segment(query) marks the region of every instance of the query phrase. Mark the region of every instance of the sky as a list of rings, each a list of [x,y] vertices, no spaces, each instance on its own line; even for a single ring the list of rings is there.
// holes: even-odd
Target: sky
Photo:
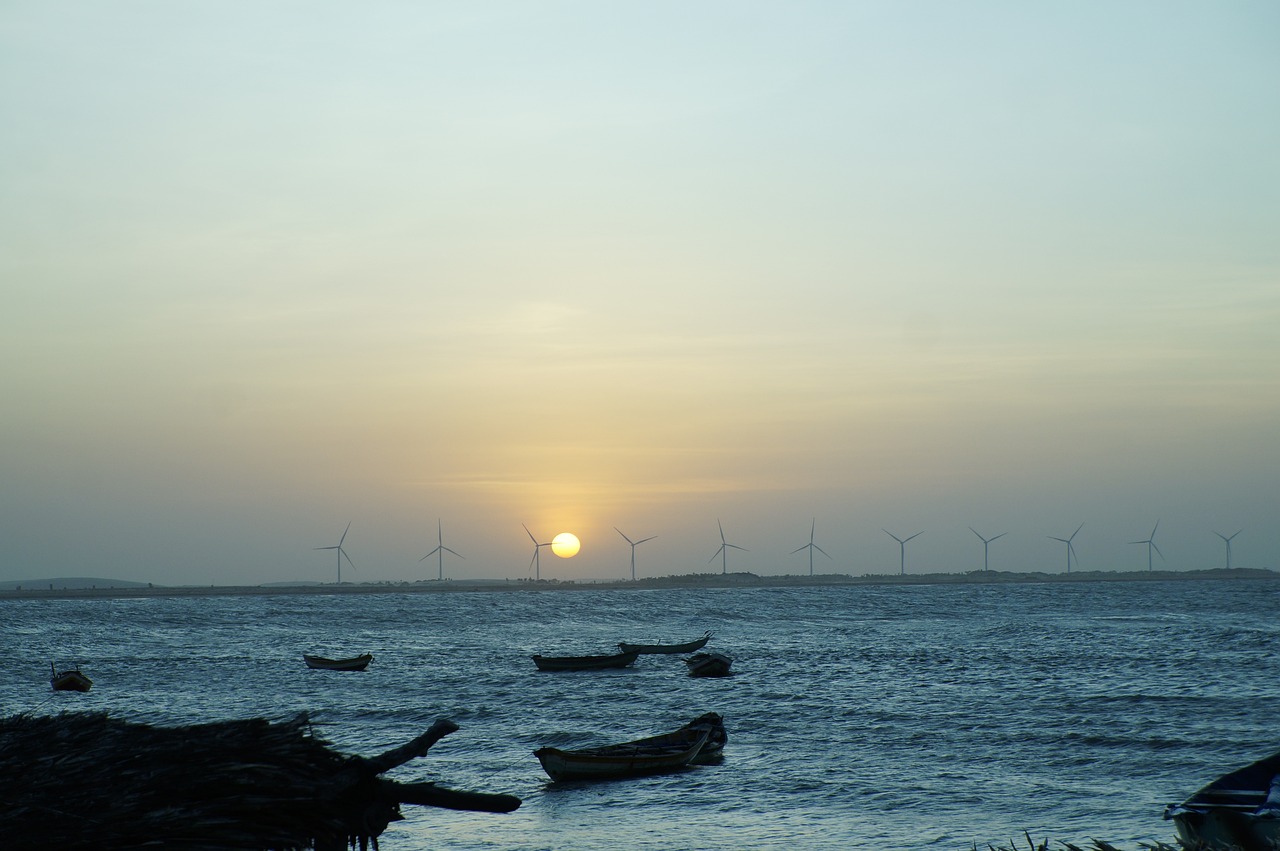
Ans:
[[[334,546],[346,527],[344,581],[436,579],[441,534],[446,578],[531,578],[533,543],[568,530],[583,540],[572,560],[540,553],[541,579],[629,579],[632,538],[639,577],[712,572],[806,574],[813,528],[816,573],[898,574],[903,537],[908,574],[980,570],[986,536],[992,570],[1064,572],[1066,538],[1081,523],[1072,570],[1144,570],[1156,521],[1157,569],[1222,568],[1231,533],[1233,566],[1280,569],[1280,11],[1274,2],[644,2],[27,2],[4,0],[0,19],[0,581],[79,575],[198,586],[337,580]]]

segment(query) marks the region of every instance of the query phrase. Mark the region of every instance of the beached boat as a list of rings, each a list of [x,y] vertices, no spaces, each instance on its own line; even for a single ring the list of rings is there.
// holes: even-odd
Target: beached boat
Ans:
[[[1182,803],[1168,805],[1163,818],[1173,820],[1181,843],[1185,848],[1224,849],[1257,849],[1280,848],[1280,753],[1276,753],[1223,776],[1202,788]]]
[[[634,652],[642,654],[669,654],[692,653],[704,647],[712,636],[712,632],[708,631],[698,639],[680,644],[641,644],[619,643],[619,648],[624,652]]]
[[[729,675],[732,659],[726,655],[718,652],[710,652],[708,653],[698,653],[685,660],[688,670],[689,676],[698,677],[721,677]]]
[[[343,659],[332,659],[324,657],[304,654],[303,659],[307,666],[312,669],[342,671],[364,671],[374,658],[371,654],[365,654],[355,657]]]
[[[88,692],[92,686],[92,680],[77,668],[58,671],[55,665],[51,662],[51,686],[53,690],[62,691]]]
[[[691,765],[711,763],[720,758],[727,739],[721,715],[715,713],[707,713],[673,732],[615,745],[571,751],[546,747],[534,752],[550,779],[558,781],[620,778],[673,771]]]
[[[629,666],[636,660],[638,653],[634,652],[625,652],[611,655],[599,655],[548,657],[540,655],[535,655],[531,657],[540,671],[573,671],[618,668]]]

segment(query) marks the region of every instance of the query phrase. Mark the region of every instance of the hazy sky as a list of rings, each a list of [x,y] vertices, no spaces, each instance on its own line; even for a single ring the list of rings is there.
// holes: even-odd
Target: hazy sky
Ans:
[[[980,569],[985,534],[993,569],[1062,571],[1072,529],[1082,569],[1145,570],[1150,529],[1173,570],[1223,566],[1228,533],[1235,567],[1280,567],[1280,5],[1273,2],[456,2],[7,2],[0,20],[0,579],[87,575],[163,583],[234,584],[337,577],[332,546],[350,521],[344,580],[434,579],[437,520],[443,523],[448,577],[528,577],[532,542],[569,530],[584,540],[576,559],[541,558],[542,578],[626,578],[630,549],[613,527],[636,539],[639,575],[720,571],[718,519],[731,543],[730,571],[807,573],[802,546],[816,521],[817,572],[897,573],[899,538],[924,530],[907,548],[908,573]]]

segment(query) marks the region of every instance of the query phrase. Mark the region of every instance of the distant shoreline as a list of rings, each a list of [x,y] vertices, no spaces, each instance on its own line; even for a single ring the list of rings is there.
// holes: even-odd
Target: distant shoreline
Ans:
[[[1038,584],[1106,582],[1134,582],[1280,580],[1280,573],[1269,569],[1212,569],[1195,571],[1111,572],[1096,571],[1061,574],[979,571],[957,574],[893,575],[867,575],[856,577],[843,574],[761,576],[749,573],[699,574],[631,580],[592,582],[549,580],[435,580],[392,582],[295,585],[223,586],[168,586],[129,584],[85,587],[51,587],[64,580],[34,580],[19,587],[0,588],[0,601],[42,599],[103,599],[169,597],[453,593],[569,591],[689,589],[838,587],[928,585]]]

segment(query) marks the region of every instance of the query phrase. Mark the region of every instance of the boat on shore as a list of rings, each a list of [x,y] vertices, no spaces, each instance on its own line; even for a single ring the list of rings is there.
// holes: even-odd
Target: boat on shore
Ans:
[[[605,669],[626,667],[634,663],[639,654],[635,652],[624,652],[616,654],[602,655],[568,656],[550,657],[535,654],[531,657],[539,670],[546,671],[572,671]]]
[[[364,671],[373,659],[372,655],[367,653],[356,657],[341,659],[332,659],[320,656],[304,654],[303,658],[308,668],[320,670],[349,671]]]
[[[723,677],[729,675],[732,659],[725,654],[713,651],[708,653],[698,653],[685,660],[689,676],[696,677]]]
[[[577,750],[564,750],[548,747],[541,748],[534,752],[548,776],[554,781],[612,779],[675,771],[693,765],[713,763],[720,758],[727,740],[722,717],[717,713],[707,713],[673,732],[613,745]]]
[[[92,680],[80,671],[78,667],[59,671],[51,661],[51,676],[50,680],[52,689],[58,691],[88,692],[92,686]]]
[[[713,635],[710,631],[706,631],[702,637],[688,642],[677,644],[633,644],[621,642],[617,645],[624,652],[635,652],[641,654],[671,654],[692,653],[704,647]]]
[[[1169,805],[1164,812],[1164,819],[1173,821],[1182,847],[1190,848],[1224,848],[1257,849],[1280,848],[1280,751],[1220,777],[1197,791],[1182,803]]]

